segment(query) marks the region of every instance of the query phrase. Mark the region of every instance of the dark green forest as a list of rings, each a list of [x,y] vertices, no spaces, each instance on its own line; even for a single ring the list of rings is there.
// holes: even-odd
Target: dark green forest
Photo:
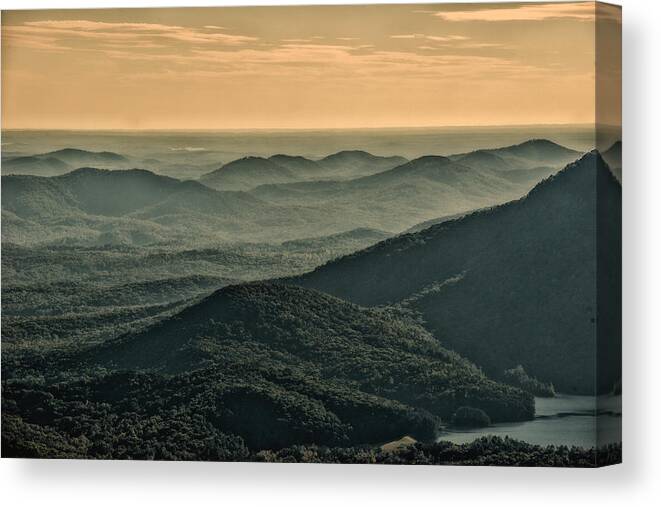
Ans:
[[[506,380],[505,372],[521,364],[533,378],[567,393],[600,394],[609,392],[621,376],[621,193],[621,186],[598,153],[592,152],[539,184],[521,199],[433,225],[423,231],[397,236],[329,263],[287,282],[324,291],[355,303],[368,306],[395,305],[417,314],[426,327],[445,345],[480,365],[493,378]],[[598,353],[600,367],[597,371],[595,358]]]
[[[594,221],[595,206],[606,215],[619,211],[622,189],[597,154],[591,154],[537,185],[525,198],[491,208],[520,194],[579,154],[547,141],[537,140],[505,148],[444,157],[378,157],[359,151],[340,152],[318,161],[284,155],[238,160],[208,173],[217,189],[140,170],[67,169],[53,177],[3,176],[2,307],[2,457],[54,458],[589,467],[621,461],[621,446],[599,448],[545,447],[492,436],[461,445],[442,440],[452,430],[527,421],[535,418],[535,397],[552,397],[559,392],[596,392],[586,385],[598,375],[585,361],[595,358],[597,333],[609,348],[598,348],[608,369],[599,372],[598,393],[620,382],[615,334],[595,330],[618,329],[617,311],[607,315],[601,308],[616,308],[619,300],[597,300],[591,282],[617,289],[618,250],[607,250],[597,265],[593,254],[606,224]],[[43,167],[53,156],[72,169],[82,160],[106,161],[109,168],[128,168],[122,155],[65,150],[36,156],[32,161],[15,161],[16,167]],[[319,171],[335,174],[336,180],[317,180]],[[618,235],[608,237],[609,245],[620,245]],[[593,196],[595,180],[603,200]]]
[[[484,410],[495,422],[528,419],[535,415],[532,397],[517,389],[488,380],[479,369],[456,354],[442,348],[434,338],[416,324],[405,322],[381,310],[367,310],[320,293],[295,287],[261,284],[230,286],[139,333],[76,352],[41,359],[30,357],[4,365],[3,415],[15,418],[2,433],[36,431],[35,425],[48,427],[62,442],[92,434],[91,442],[105,441],[111,449],[124,446],[126,428],[116,424],[124,414],[135,414],[135,419],[152,421],[144,431],[167,431],[173,416],[183,428],[187,425],[222,428],[230,436],[238,435],[249,450],[276,449],[296,444],[347,445],[384,442],[408,434],[422,440],[432,440],[460,407],[471,406]],[[94,445],[83,454],[97,455]]]

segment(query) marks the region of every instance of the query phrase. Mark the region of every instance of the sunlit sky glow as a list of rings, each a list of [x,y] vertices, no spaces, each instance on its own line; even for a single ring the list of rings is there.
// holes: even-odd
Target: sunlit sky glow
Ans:
[[[284,7],[5,11],[2,20],[2,128],[130,129],[352,128],[357,127],[587,123],[594,121],[595,6],[594,2],[533,4],[453,4]]]

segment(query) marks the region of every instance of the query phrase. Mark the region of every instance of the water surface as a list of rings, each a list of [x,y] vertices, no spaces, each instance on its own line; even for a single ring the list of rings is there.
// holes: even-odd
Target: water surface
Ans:
[[[530,421],[495,424],[486,428],[463,430],[448,430],[440,436],[438,440],[447,440],[457,444],[471,442],[476,439],[488,435],[505,436],[537,445],[557,445],[578,446],[588,448],[597,446],[597,431],[599,435],[599,445],[621,442],[621,396],[604,396],[598,397],[564,395],[560,394],[553,398],[535,398],[536,408],[536,418]]]

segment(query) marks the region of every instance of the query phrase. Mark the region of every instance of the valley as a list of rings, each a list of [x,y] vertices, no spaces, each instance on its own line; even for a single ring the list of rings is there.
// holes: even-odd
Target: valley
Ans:
[[[408,454],[414,447],[420,460],[454,463],[507,462],[513,444],[535,464],[573,463],[579,467],[618,457],[618,448],[579,449],[561,459],[543,447],[494,439],[433,443],[451,430],[460,408],[485,418],[493,428],[535,420],[535,397],[528,385],[562,393],[606,394],[620,378],[617,354],[602,357],[613,368],[597,372],[587,363],[600,350],[617,350],[616,334],[602,333],[605,348],[590,341],[596,327],[612,328],[619,323],[598,308],[617,306],[618,300],[596,301],[589,289],[598,275],[616,270],[620,257],[605,253],[603,264],[590,265],[601,234],[613,225],[595,221],[597,208],[612,218],[621,204],[621,188],[598,152],[583,154],[550,141],[537,139],[516,144],[445,155],[375,155],[363,150],[342,150],[322,156],[272,154],[244,156],[218,165],[202,154],[194,172],[179,165],[162,152],[151,157],[72,148],[2,158],[2,295],[3,455],[97,458],[300,461],[299,448],[325,462],[412,462]],[[409,434],[412,443],[393,451],[379,451],[381,445]],[[503,371],[519,365],[524,383],[513,384]],[[605,200],[596,200],[590,183],[596,181]],[[476,445],[491,449],[489,458],[475,454]],[[598,375],[596,391],[588,383]],[[609,285],[618,279],[600,276]]]

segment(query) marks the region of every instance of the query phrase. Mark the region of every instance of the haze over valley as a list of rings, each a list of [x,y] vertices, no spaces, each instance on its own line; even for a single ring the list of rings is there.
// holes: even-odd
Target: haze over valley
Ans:
[[[613,211],[621,201],[619,184],[598,152],[586,154],[545,139],[532,139],[514,145],[414,158],[375,155],[361,150],[344,150],[318,158],[279,154],[241,157],[187,180],[167,176],[170,166],[148,169],[131,167],[136,159],[118,152],[96,152],[79,147],[4,159],[2,179],[3,348],[8,378],[29,373],[37,355],[53,354],[62,368],[148,371],[167,376],[195,373],[209,385],[223,385],[233,403],[264,390],[302,398],[285,403],[324,405],[314,422],[294,412],[285,426],[266,438],[258,427],[244,428],[245,419],[224,419],[223,427],[240,433],[247,448],[281,448],[300,443],[338,445],[395,440],[405,433],[426,441],[438,434],[438,421],[449,421],[463,404],[484,411],[495,424],[534,418],[533,395],[555,391],[584,395],[608,393],[619,380],[618,356],[603,358],[614,366],[604,371],[596,390],[592,387],[594,344],[578,340],[594,326],[593,273],[582,271],[595,248],[590,230],[596,203],[593,182],[602,180]],[[363,410],[375,411],[381,430],[368,435]],[[315,378],[302,390],[291,391],[292,375]],[[531,318],[493,321],[496,315],[507,315],[514,310]],[[268,363],[268,370],[244,362],[248,354]],[[290,329],[267,339],[259,329]],[[336,329],[327,328],[334,315],[346,320]],[[508,377],[507,370],[523,364],[520,376]],[[303,417],[312,429],[293,430]],[[350,331],[360,321],[376,328]],[[530,391],[520,391],[523,382],[538,382]],[[617,143],[607,153],[613,163],[619,149]],[[254,328],[243,330],[245,319],[254,320]],[[438,378],[430,384],[427,376],[436,369]],[[325,340],[328,333],[340,341],[332,345]],[[281,367],[293,372],[277,380]],[[345,414],[337,403],[354,407]],[[570,258],[577,271],[566,270]],[[527,290],[533,276],[536,290]]]
[[[18,244],[134,245],[139,246],[162,244],[196,245],[238,242],[282,241],[338,234],[366,228],[396,234],[421,222],[500,203],[521,196],[539,181],[578,155],[577,151],[540,139],[490,150],[479,150],[449,157],[429,155],[408,159],[398,155],[382,156],[359,150],[345,150],[317,159],[294,155],[275,154],[268,157],[243,157],[201,174],[195,179],[177,179],[165,174],[171,172],[169,166],[149,169],[134,165],[145,161],[119,153],[67,148],[41,154],[6,157],[3,162],[3,240]]]

